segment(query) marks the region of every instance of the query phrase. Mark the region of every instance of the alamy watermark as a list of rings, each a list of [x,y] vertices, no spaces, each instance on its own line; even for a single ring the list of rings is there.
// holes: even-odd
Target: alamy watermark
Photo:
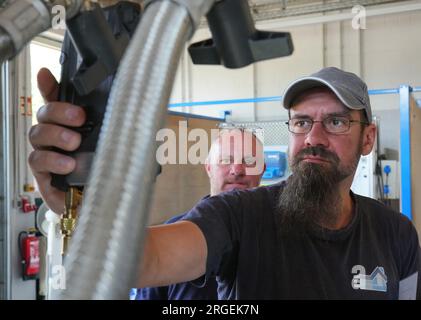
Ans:
[[[356,15],[353,18],[351,23],[354,30],[365,29],[366,29],[366,10],[364,6],[359,5],[355,5],[352,9],[352,13]]]
[[[52,17],[52,21],[51,25],[54,30],[58,30],[60,29],[64,30],[66,27],[65,21],[66,19],[66,9],[64,6],[60,5],[56,5],[52,7],[51,12],[53,16]]]
[[[49,278],[49,282],[52,289],[55,290],[65,290],[66,288],[66,276],[65,267],[62,265],[53,265],[51,269],[51,273]]]
[[[179,121],[178,132],[168,128],[164,128],[158,131],[156,135],[156,141],[161,143],[158,147],[156,153],[156,160],[160,165],[173,164],[191,164],[232,165],[243,164],[247,175],[260,175],[264,168],[263,146],[264,138],[263,129],[248,130],[247,128],[234,128],[210,129],[210,136],[207,130],[199,128],[188,130],[187,121]],[[209,142],[211,140],[211,149]]]

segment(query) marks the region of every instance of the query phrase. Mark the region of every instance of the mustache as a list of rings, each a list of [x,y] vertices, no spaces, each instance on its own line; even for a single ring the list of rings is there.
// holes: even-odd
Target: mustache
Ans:
[[[339,157],[334,153],[330,151],[323,147],[317,146],[312,146],[306,148],[299,151],[294,158],[293,163],[293,165],[297,165],[299,162],[303,160],[305,156],[317,156],[325,159],[337,165],[340,161]]]

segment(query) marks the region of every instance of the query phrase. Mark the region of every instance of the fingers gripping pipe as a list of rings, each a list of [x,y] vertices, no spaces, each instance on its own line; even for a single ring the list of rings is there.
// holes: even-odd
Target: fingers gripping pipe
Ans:
[[[155,176],[155,133],[163,124],[167,110],[167,106],[180,56],[188,37],[192,35],[194,30],[193,23],[201,18],[193,18],[189,6],[189,2],[194,3],[195,8],[199,2],[207,3],[201,10],[208,10],[214,1],[173,1],[152,1],[147,8],[122,61],[109,99],[95,158],[80,216],[65,265],[67,289],[53,299],[127,299],[130,288],[136,286],[137,273],[143,244],[144,230],[148,220],[149,200]],[[207,12],[199,12],[202,16]]]

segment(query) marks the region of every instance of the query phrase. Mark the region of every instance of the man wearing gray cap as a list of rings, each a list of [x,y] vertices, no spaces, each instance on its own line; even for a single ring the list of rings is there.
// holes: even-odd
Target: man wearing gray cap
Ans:
[[[284,93],[283,103],[289,114],[288,128],[290,132],[289,161],[293,173],[285,183],[251,189],[228,192],[202,200],[179,222],[169,225],[149,227],[140,273],[139,287],[164,285],[189,281],[199,286],[204,285],[209,278],[216,276],[218,283],[218,295],[220,299],[405,299],[420,298],[420,258],[418,236],[412,223],[404,216],[374,200],[354,194],[350,189],[360,156],[371,152],[375,138],[376,128],[372,121],[371,109],[366,85],[358,76],[335,68],[325,68],[310,76],[299,79],[291,84]],[[32,167],[37,167],[33,160]]]

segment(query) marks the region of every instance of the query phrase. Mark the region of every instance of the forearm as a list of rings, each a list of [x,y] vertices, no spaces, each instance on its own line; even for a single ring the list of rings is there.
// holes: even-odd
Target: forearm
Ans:
[[[201,231],[195,224],[185,221],[172,224],[152,227],[148,228],[143,255],[140,268],[140,274],[139,287],[154,287],[189,281],[197,278],[204,274],[206,269],[207,247],[205,239]]]
[[[139,280],[138,287],[141,288],[152,286],[152,284],[156,282],[156,276],[155,271],[157,271],[159,263],[158,262],[158,253],[155,245],[153,239],[153,232],[150,232],[149,227],[145,239],[145,243],[144,247],[143,254],[140,265],[140,276]]]

